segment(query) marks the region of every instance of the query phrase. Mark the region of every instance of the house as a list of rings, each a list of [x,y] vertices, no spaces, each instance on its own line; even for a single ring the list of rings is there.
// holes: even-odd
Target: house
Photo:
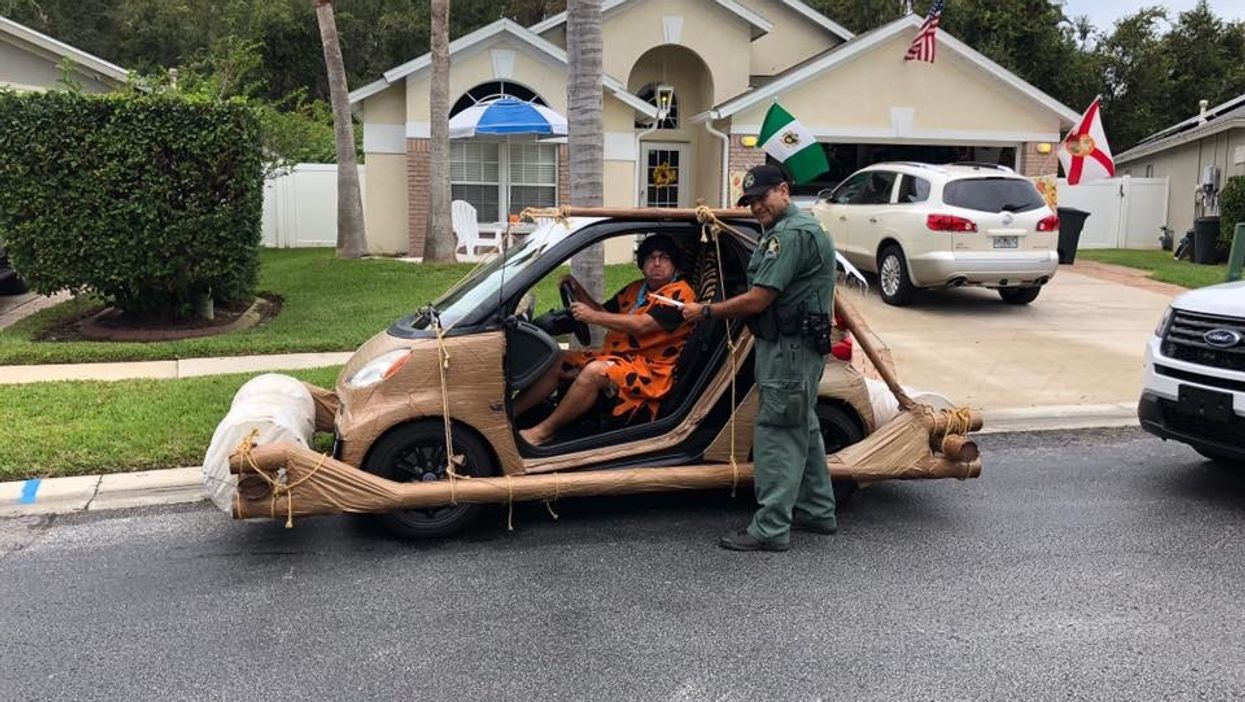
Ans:
[[[1116,157],[1116,174],[1169,179],[1167,224],[1178,234],[1192,228],[1195,218],[1218,214],[1214,196],[1230,176],[1245,175],[1245,95],[1242,95],[1209,109],[1203,100],[1198,114],[1147,137],[1136,145]]]
[[[831,186],[859,167],[883,160],[988,161],[1012,166],[1029,175],[1056,172],[1052,145],[1080,116],[941,30],[936,64],[902,60],[922,18],[909,15],[858,37],[798,0],[606,0],[603,4],[604,199],[611,206],[691,206],[701,199],[714,206],[730,203],[745,170],[767,159],[754,143],[768,106],[776,99],[812,131],[830,158],[831,172],[797,191],[806,195]],[[422,252],[427,216],[430,56],[424,55],[387,71],[381,78],[350,93],[353,109],[362,121],[369,182],[365,210],[370,248],[377,253]],[[449,43],[451,114],[504,94],[535,102],[565,115],[567,86],[566,15],[562,13],[526,28],[504,18]],[[498,222],[526,207],[566,204],[569,194],[566,145],[516,137],[510,140],[469,139],[451,141],[452,198],[472,202],[482,222]],[[606,249],[607,261],[625,261],[630,251]]]
[[[40,91],[56,87],[62,79],[62,66],[72,62],[73,78],[87,93],[104,93],[123,86],[127,83],[127,71],[116,65],[66,44],[0,15],[0,88],[24,91]]]

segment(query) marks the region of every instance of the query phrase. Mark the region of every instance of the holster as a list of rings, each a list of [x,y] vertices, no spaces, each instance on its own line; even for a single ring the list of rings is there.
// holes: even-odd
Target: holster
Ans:
[[[757,338],[775,342],[781,337],[798,338],[807,343],[821,355],[830,353],[832,345],[831,333],[832,327],[829,315],[824,312],[809,312],[804,303],[794,306],[784,306],[772,305],[746,321],[750,330]]]

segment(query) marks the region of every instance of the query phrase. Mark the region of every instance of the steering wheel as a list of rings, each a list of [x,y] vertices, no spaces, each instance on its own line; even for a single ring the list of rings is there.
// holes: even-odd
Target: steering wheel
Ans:
[[[573,325],[572,330],[575,337],[580,344],[586,347],[591,345],[591,335],[587,323],[575,319],[571,313],[571,306],[575,299],[572,286],[568,283],[563,283],[559,285],[559,291],[565,312],[568,317],[573,320]]]

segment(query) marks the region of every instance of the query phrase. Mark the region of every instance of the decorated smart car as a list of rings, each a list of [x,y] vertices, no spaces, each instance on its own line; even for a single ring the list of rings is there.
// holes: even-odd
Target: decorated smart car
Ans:
[[[559,361],[566,337],[588,343],[590,330],[569,312],[574,291],[561,287],[561,308],[540,314],[536,293],[564,276],[570,258],[590,245],[620,240],[627,247],[652,234],[667,234],[681,247],[682,275],[700,301],[721,300],[747,290],[745,268],[761,232],[745,210],[561,210],[536,213],[536,230],[477,269],[429,305],[397,321],[364,344],[343,368],[333,390],[308,386],[285,376],[260,376],[242,388],[213,439],[204,466],[205,485],[214,501],[237,518],[281,518],[334,513],[371,513],[395,533],[407,537],[442,537],[475,521],[483,504],[595,495],[726,488],[751,482],[750,452],[757,399],[753,376],[753,338],[745,323],[711,319],[696,324],[677,355],[671,385],[652,415],[617,417],[605,404],[564,426],[547,442],[531,446],[519,435],[557,406],[559,395],[516,417],[515,399]],[[882,426],[862,372],[846,361],[828,355],[816,409],[827,451],[827,466],[840,492],[878,480],[978,476],[981,465],[975,445],[964,436],[982,425],[980,416],[965,409],[936,409],[912,401],[900,388],[877,339],[839,294],[835,307],[871,363],[866,368],[884,376],[899,413]],[[308,447],[316,430],[334,432],[333,451],[319,454]]]

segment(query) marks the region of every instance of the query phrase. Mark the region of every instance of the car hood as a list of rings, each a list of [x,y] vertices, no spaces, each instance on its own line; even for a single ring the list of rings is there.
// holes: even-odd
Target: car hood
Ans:
[[[1173,300],[1173,307],[1186,311],[1245,319],[1245,280],[1204,287],[1181,294]]]

